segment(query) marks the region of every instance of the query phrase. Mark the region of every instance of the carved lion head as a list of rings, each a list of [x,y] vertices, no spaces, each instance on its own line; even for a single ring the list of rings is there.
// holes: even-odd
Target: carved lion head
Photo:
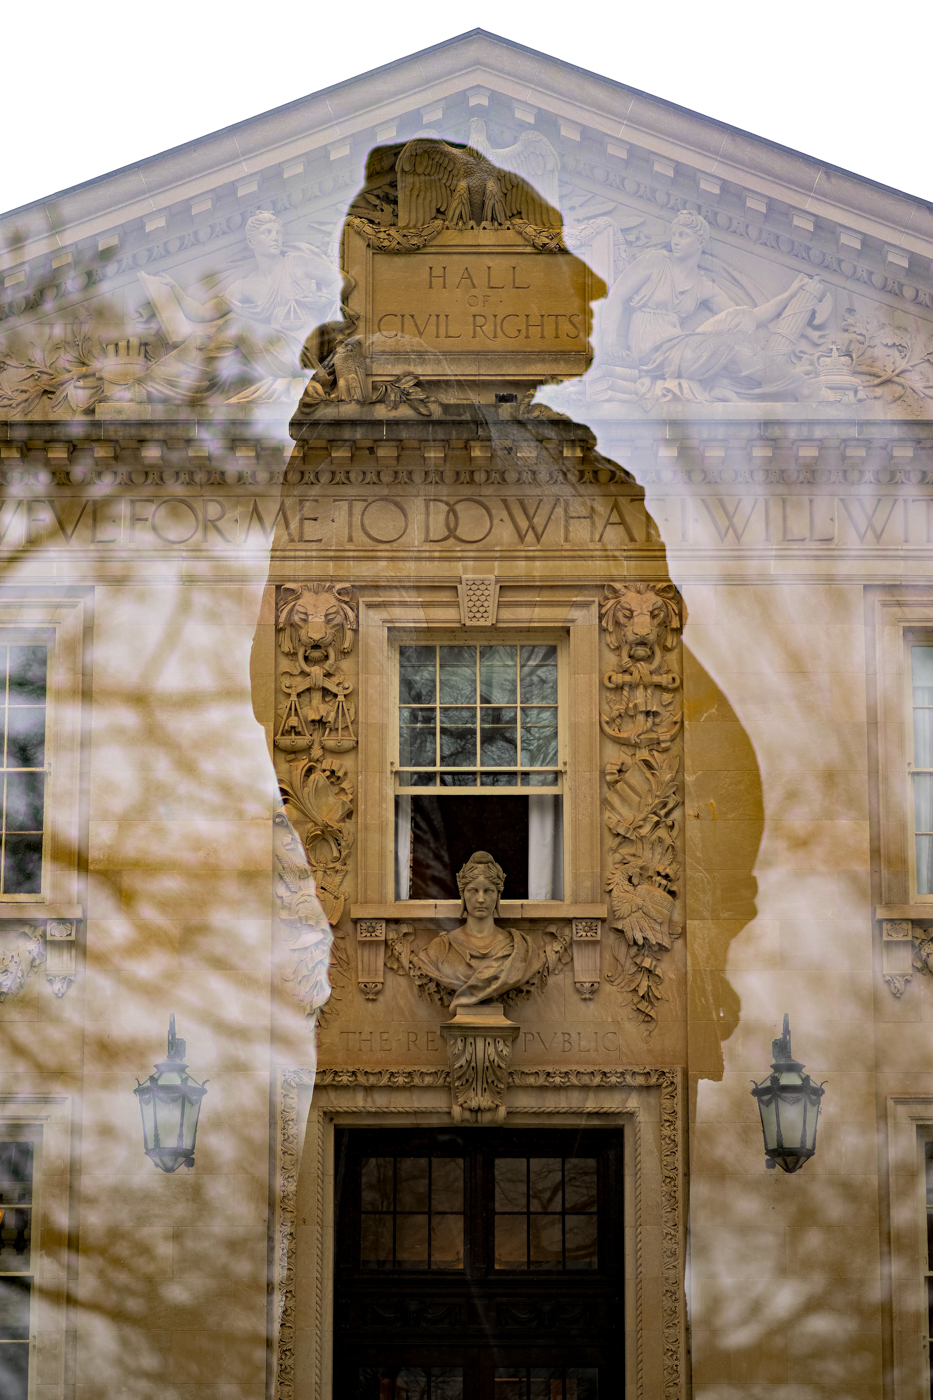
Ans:
[[[303,666],[322,664],[335,661],[337,651],[345,655],[351,650],[352,633],[357,627],[357,614],[347,586],[318,583],[299,585],[284,585],[281,590],[278,609],[277,630],[280,648],[285,655],[297,657]]]
[[[680,599],[673,584],[635,582],[618,585],[610,584],[605,587],[600,609],[602,625],[609,635],[610,646],[634,661],[649,661],[659,650],[671,650],[676,645],[678,633],[682,625]]]

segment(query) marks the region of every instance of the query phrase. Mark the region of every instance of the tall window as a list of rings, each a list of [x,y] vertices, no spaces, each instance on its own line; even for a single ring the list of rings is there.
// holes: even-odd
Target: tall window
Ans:
[[[396,815],[397,898],[455,898],[455,873],[475,848],[489,848],[508,873],[507,898],[547,899],[562,898],[562,775],[559,756],[558,648],[551,644],[439,645],[405,645],[399,649],[398,752]]]
[[[34,1148],[33,1141],[0,1141],[0,1395],[5,1400],[26,1400],[27,1392],[30,1337],[30,1308],[34,1269],[32,1228]]]
[[[2,813],[0,876],[0,898],[41,894],[43,836],[45,820],[47,648],[40,645],[1,645],[0,650],[0,717],[2,724]]]

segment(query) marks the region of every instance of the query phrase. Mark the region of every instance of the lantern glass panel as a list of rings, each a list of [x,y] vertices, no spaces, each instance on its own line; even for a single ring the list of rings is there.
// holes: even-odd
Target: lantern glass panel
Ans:
[[[795,1091],[789,1086],[783,1085],[776,1096],[778,1100],[778,1124],[781,1137],[780,1146],[786,1149],[807,1149],[804,1135],[805,1117],[807,1110],[806,1094],[802,1089]]]
[[[766,1097],[760,1095],[757,1100],[760,1113],[765,1147],[766,1152],[772,1150],[777,1142],[777,1101],[775,1095],[771,1094]]]

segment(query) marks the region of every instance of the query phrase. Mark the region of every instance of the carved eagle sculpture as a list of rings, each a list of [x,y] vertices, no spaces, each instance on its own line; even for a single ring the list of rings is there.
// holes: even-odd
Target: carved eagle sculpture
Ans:
[[[536,132],[525,132],[513,146],[493,151],[487,142],[484,121],[472,119],[469,145],[458,148],[438,139],[420,138],[407,142],[398,159],[399,227],[420,227],[441,214],[453,228],[483,223],[503,225],[518,215],[537,227],[559,228],[561,220],[556,207],[559,157],[547,138]]]

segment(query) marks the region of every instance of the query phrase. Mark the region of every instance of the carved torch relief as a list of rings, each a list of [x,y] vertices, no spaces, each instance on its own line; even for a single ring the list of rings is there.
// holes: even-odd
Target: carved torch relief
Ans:
[[[345,757],[357,746],[356,710],[349,662],[357,626],[357,610],[347,586],[316,583],[281,586],[277,595],[276,632],[277,637],[275,755],[285,819],[279,822],[276,891],[286,938],[294,957],[285,975],[310,1015],[327,1000],[330,930],[340,922],[348,896],[346,884],[355,837],[355,789]],[[331,971],[345,972],[346,953],[335,943]]]
[[[657,1022],[659,1002],[663,1001],[664,956],[683,928],[678,896],[682,869],[682,672],[680,652],[681,602],[671,583],[607,584],[601,602],[601,620],[612,663],[603,676],[604,698],[599,721],[612,753],[606,768],[605,818],[610,834],[608,888],[611,905],[612,950],[618,965],[606,980],[621,990],[649,1035]]]

